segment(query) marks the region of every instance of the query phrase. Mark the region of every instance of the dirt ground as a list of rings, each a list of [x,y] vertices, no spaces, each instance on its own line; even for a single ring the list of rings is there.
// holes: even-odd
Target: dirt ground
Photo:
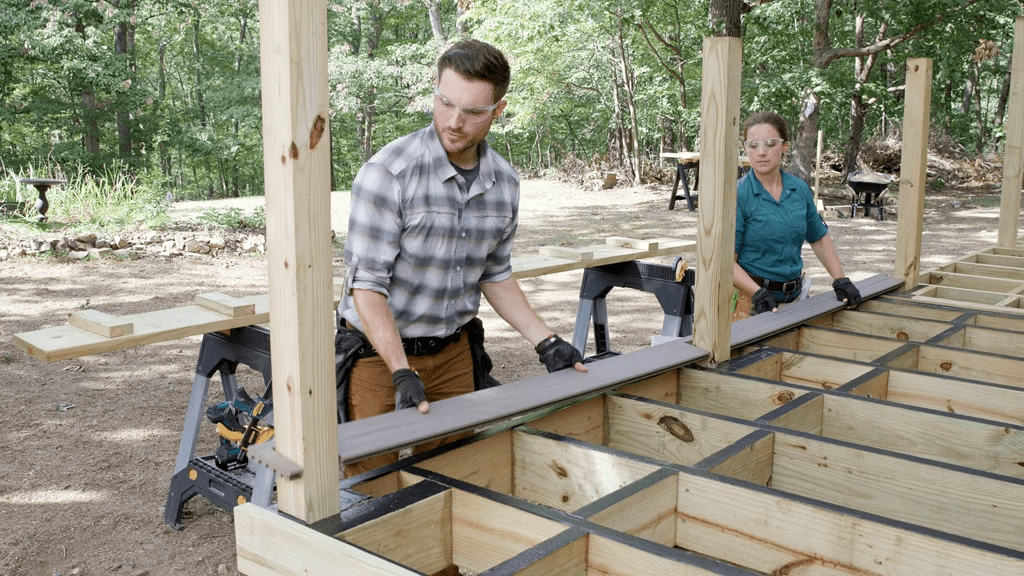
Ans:
[[[0,262],[0,378],[7,404],[0,413],[0,574],[12,576],[237,574],[232,515],[197,497],[188,503],[185,530],[175,532],[163,522],[163,513],[201,336],[47,364],[31,358],[15,346],[12,335],[66,322],[68,313],[87,307],[118,315],[189,305],[197,294],[215,291],[237,296],[267,291],[266,265],[262,256],[188,257],[173,259],[147,257],[135,260],[66,261],[56,258],[12,258]],[[515,255],[532,255],[540,244],[586,246],[601,243],[606,236],[695,238],[696,215],[684,207],[668,211],[668,185],[589,191],[548,179],[524,181],[520,228]],[[925,214],[922,269],[932,268],[996,243],[999,192],[992,185],[928,195]],[[897,220],[829,218],[828,223],[846,272],[854,280],[893,271]],[[608,296],[612,349],[624,353],[648,346],[661,329],[662,313],[653,295],[622,289]],[[521,283],[536,309],[555,331],[570,339],[574,326],[582,271],[525,280]],[[544,372],[528,344],[485,306],[481,313],[486,325],[488,349],[496,364],[494,375],[505,384]],[[830,290],[830,281],[808,248],[804,256],[814,293]],[[343,234],[345,208],[339,203],[334,214],[336,232]],[[202,444],[213,447],[213,428],[204,423]],[[826,204],[847,203],[846,196],[825,197]],[[336,277],[341,275],[340,253],[335,255]]]

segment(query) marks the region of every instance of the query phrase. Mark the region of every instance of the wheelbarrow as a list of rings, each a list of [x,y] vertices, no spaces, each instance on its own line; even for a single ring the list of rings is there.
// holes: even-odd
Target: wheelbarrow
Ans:
[[[868,217],[872,208],[877,211],[877,217],[880,222],[884,219],[884,209],[882,197],[892,180],[891,175],[874,172],[853,172],[848,176],[847,183],[853,192],[853,197],[851,205],[851,218],[856,217],[858,208],[863,208],[864,216]]]

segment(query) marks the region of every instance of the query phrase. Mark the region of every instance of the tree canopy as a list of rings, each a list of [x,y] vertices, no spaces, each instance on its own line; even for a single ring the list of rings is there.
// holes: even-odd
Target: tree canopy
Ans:
[[[467,35],[491,42],[507,53],[514,69],[506,114],[492,129],[492,144],[526,174],[600,166],[634,182],[643,181],[661,152],[698,148],[702,38],[716,34],[740,35],[744,44],[742,113],[763,109],[777,110],[791,122],[796,172],[807,162],[809,136],[822,129],[827,147],[842,158],[845,171],[857,169],[859,148],[868,139],[899,138],[906,58],[925,57],[934,59],[933,130],[975,155],[999,153],[1004,122],[1014,18],[1024,13],[1022,0],[697,0],[542,0],[526,3],[509,0],[328,0],[332,167],[334,187],[346,188],[363,162],[389,140],[429,123],[436,56],[448,44]],[[10,174],[52,174],[80,165],[99,173],[115,167],[185,199],[262,193],[258,0],[7,0],[0,9],[0,165]]]

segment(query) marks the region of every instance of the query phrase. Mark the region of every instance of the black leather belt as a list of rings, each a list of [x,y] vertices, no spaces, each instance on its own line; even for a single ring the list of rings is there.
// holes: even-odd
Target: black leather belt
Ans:
[[[465,326],[456,329],[454,333],[450,335],[442,337],[429,336],[421,337],[402,338],[402,343],[406,356],[427,356],[439,353],[450,344],[457,342],[461,338],[461,334]],[[357,352],[358,358],[366,358],[373,357],[378,355],[377,351],[368,343],[361,347]],[[355,328],[345,320],[346,327],[354,330]]]
[[[770,291],[779,292],[790,294],[801,291],[802,286],[802,278],[798,277],[792,280],[783,282],[765,279],[755,275],[748,273],[752,280],[760,286],[765,288]]]

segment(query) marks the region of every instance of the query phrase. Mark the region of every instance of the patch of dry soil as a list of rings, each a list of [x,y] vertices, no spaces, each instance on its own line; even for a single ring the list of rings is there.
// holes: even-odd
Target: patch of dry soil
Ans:
[[[237,574],[232,515],[197,497],[188,503],[185,530],[176,533],[163,523],[163,512],[201,337],[194,337],[49,364],[41,363],[16,348],[12,335],[66,322],[68,313],[87,307],[118,315],[189,305],[198,293],[217,291],[239,296],[267,291],[266,265],[262,257],[185,257],[174,259],[148,257],[136,260],[64,261],[53,258],[17,258],[0,261],[0,375],[5,401],[0,417],[0,574],[12,576]],[[524,181],[521,221],[515,254],[532,254],[540,244],[584,246],[600,243],[607,236],[695,238],[696,214],[682,209],[667,211],[667,186],[585,191],[556,181]],[[928,198],[921,260],[926,269],[995,244],[999,199],[988,207],[963,204],[954,209],[953,196]],[[878,273],[893,273],[897,221],[859,218],[828,220],[845,269],[854,280]],[[608,295],[612,350],[627,352],[648,346],[661,328],[662,314],[654,296],[624,289]],[[581,270],[522,281],[529,299],[554,330],[569,339],[574,328]],[[494,375],[505,384],[544,372],[531,348],[486,306],[481,313],[486,325],[488,348],[496,364]],[[827,276],[808,248],[805,257],[815,293],[830,290]],[[334,230],[343,235],[346,209],[344,194],[335,196]],[[213,428],[204,424],[201,450],[213,450]],[[340,254],[335,254],[336,276],[342,275]]]

